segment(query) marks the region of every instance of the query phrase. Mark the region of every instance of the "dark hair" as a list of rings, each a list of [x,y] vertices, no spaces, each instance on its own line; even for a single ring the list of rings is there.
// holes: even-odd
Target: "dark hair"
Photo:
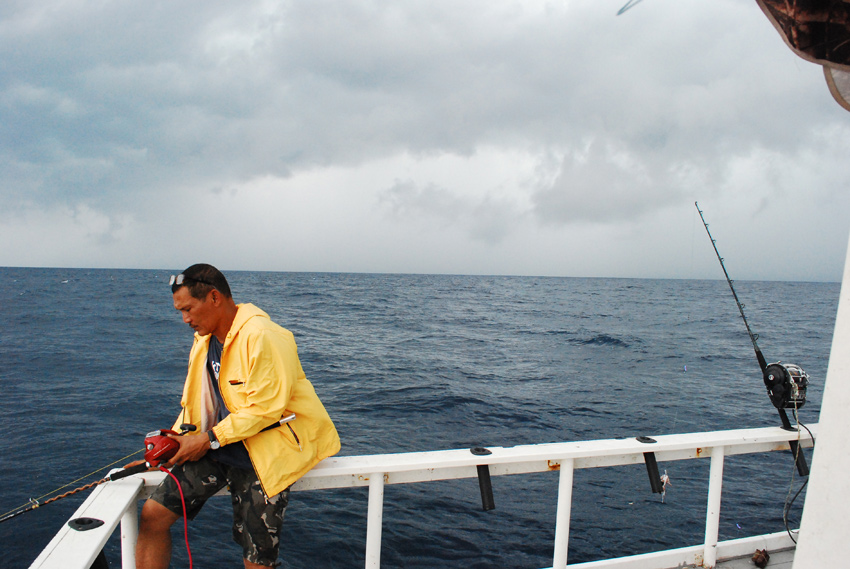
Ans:
[[[180,287],[185,286],[188,290],[191,296],[202,301],[212,289],[218,290],[221,294],[227,298],[232,298],[231,290],[224,275],[217,269],[211,265],[207,264],[194,264],[183,271],[182,275],[184,279],[182,284],[176,284],[172,285],[172,293],[175,293]]]

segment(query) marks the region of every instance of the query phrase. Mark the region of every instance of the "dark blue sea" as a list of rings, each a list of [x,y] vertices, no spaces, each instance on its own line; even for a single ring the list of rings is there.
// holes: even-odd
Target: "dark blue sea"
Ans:
[[[303,366],[339,429],[343,456],[583,440],[779,425],[777,416],[766,395],[750,341],[726,281],[601,279],[476,276],[231,272],[228,276],[237,302],[253,302],[295,333]],[[0,515],[93,472],[63,491],[103,477],[98,469],[141,448],[145,432],[171,425],[177,414],[192,332],[173,308],[167,280],[172,271],[0,268],[0,434]],[[386,487],[382,559],[384,568],[538,568],[551,566],[558,478],[556,472],[493,478],[495,510],[483,512],[476,479]],[[672,482],[664,503],[651,490],[643,465],[576,471],[569,557],[571,563],[702,543],[709,461],[662,463]],[[808,402],[799,415],[803,423],[817,423],[839,292],[838,283],[736,282],[736,289],[767,360],[800,364],[811,376]],[[293,493],[282,538],[283,568],[350,568],[364,565],[367,493],[366,488]],[[720,530],[722,540],[784,530],[782,512],[794,465],[786,452],[727,458]],[[89,493],[85,491],[0,524],[0,567],[27,567]],[[230,501],[222,499],[210,502],[189,530],[196,568],[241,567],[241,551],[230,539]],[[189,568],[180,529],[175,529],[174,568]],[[106,547],[111,566],[120,567],[117,539]],[[796,526],[801,509],[795,504],[790,517]]]

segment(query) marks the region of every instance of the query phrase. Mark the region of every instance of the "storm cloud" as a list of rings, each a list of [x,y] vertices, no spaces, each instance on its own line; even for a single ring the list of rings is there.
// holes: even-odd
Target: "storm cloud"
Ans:
[[[381,1],[99,2],[6,2],[0,10],[0,212],[1,265],[180,268],[201,259],[231,269],[529,274],[704,278],[719,277],[708,241],[695,248],[695,200],[704,208],[727,258],[739,261],[737,278],[787,278],[777,267],[796,265],[805,280],[837,280],[841,273],[848,230],[850,115],[831,100],[819,68],[793,55],[753,0],[719,0],[709,3],[649,0],[617,17],[622,2]]]

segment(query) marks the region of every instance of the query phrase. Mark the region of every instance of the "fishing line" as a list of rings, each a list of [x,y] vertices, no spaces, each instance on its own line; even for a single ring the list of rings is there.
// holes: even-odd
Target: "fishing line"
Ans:
[[[792,469],[788,493],[787,493],[783,510],[783,521],[787,532],[791,540],[796,544],[797,542],[789,525],[788,516],[791,508],[796,500],[807,486],[809,478],[807,478],[798,491],[791,497],[793,491],[793,487],[796,469]],[[798,427],[797,430],[798,436],[797,453],[801,453],[800,438],[800,426],[808,432],[812,442],[812,447],[814,450],[815,442],[815,437],[809,428],[804,424],[800,422],[797,413],[796,407],[793,412],[793,415]]]
[[[45,497],[55,494],[68,487],[101,471],[127,459],[145,450],[141,449],[116,460],[55,489],[36,498],[31,498],[28,502],[10,510],[0,516],[0,523],[25,512],[35,509],[41,506],[71,495],[81,491],[86,490],[106,481],[106,479],[102,479],[51,499],[41,502]]]
[[[698,214],[694,213],[692,215],[692,233],[690,257],[690,266],[687,273],[694,279],[694,272],[695,244],[697,229],[696,218]],[[688,302],[687,304],[686,321],[688,325],[691,323],[694,306],[694,302]],[[678,421],[679,406],[677,404],[672,427],[672,431],[676,433],[676,428]],[[687,373],[688,369],[687,362],[682,365],[682,373]]]
[[[696,217],[696,213],[692,213],[692,232],[690,262],[690,273],[693,279],[694,271],[695,249],[695,245],[697,229]]]
[[[809,434],[812,440],[812,448],[814,448],[815,444],[815,438],[813,434],[809,428],[804,424],[800,422],[797,416],[796,412],[795,411],[794,416],[795,420],[799,426],[803,427]]]
[[[790,539],[796,544],[797,542],[792,531],[789,526],[789,523],[787,518],[788,512],[793,504],[802,492],[806,487],[808,483],[808,477],[790,501],[786,497],[786,504],[783,513],[783,519],[785,527]],[[791,492],[792,488],[789,488],[789,497]]]
[[[182,488],[182,486],[178,478],[170,471],[163,466],[159,466],[159,470],[169,475],[174,481],[179,491],[183,510],[184,530],[184,536],[189,563],[189,568],[193,569],[193,562],[188,535],[188,526],[187,511],[184,494]]]

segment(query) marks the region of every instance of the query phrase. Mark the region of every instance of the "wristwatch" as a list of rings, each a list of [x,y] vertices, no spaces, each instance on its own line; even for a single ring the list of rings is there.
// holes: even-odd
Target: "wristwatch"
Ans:
[[[220,442],[217,439],[213,431],[211,429],[209,432],[208,430],[208,435],[210,442],[210,449],[213,450],[219,449],[221,446]]]

